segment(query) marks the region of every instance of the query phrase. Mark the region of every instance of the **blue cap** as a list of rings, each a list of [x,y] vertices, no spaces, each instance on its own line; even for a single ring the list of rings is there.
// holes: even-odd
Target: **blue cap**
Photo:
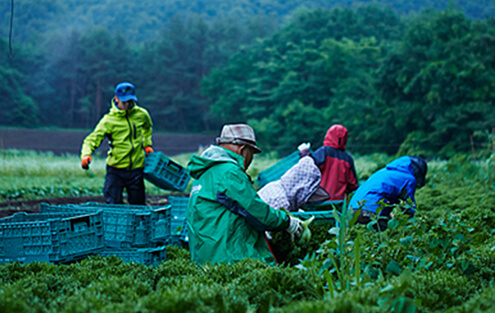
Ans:
[[[122,82],[116,86],[115,93],[115,94],[121,101],[125,102],[131,100],[137,101],[138,100],[135,94],[135,86],[130,83],[126,82]]]

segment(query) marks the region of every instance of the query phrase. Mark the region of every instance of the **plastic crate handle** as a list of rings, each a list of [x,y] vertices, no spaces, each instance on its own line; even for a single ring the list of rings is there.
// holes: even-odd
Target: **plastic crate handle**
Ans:
[[[169,165],[171,170],[175,171],[177,173],[181,172],[181,166],[180,166],[176,163],[173,161],[171,159]]]
[[[70,220],[71,228],[72,231],[75,232],[82,232],[88,230],[90,225],[90,217],[86,215],[86,216],[77,217]]]

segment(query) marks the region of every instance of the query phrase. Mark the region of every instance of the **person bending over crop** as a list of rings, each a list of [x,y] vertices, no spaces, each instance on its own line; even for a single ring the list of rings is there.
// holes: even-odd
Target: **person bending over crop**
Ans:
[[[320,185],[327,191],[330,196],[330,200],[335,201],[344,200],[347,195],[358,188],[358,183],[353,158],[345,151],[348,138],[348,131],[344,126],[336,124],[330,127],[327,132],[324,141],[324,145],[315,151],[313,155],[316,164],[321,170],[322,176]]]
[[[223,126],[220,137],[216,139],[218,145],[211,146],[200,155],[192,155],[188,165],[191,176],[195,179],[192,188],[186,216],[189,238],[189,247],[192,260],[200,264],[208,262],[215,263],[223,262],[232,263],[245,258],[251,258],[263,260],[270,263],[274,261],[265,237],[265,231],[279,231],[284,230],[293,236],[300,236],[303,228],[299,219],[289,216],[285,212],[273,209],[260,198],[252,186],[250,178],[245,172],[251,163],[254,154],[262,151],[257,146],[253,129],[245,124],[232,124]]]
[[[404,210],[404,213],[410,216],[414,216],[416,207],[415,197],[415,191],[425,185],[425,178],[427,171],[427,163],[423,159],[418,157],[404,156],[393,161],[384,168],[372,174],[368,180],[357,189],[350,202],[348,208],[355,211],[361,209],[360,215],[357,221],[359,223],[366,224],[371,221],[371,217],[375,215],[377,210],[381,209],[380,216],[385,217],[384,219],[379,219],[379,225],[382,230],[386,228],[387,223],[394,206],[402,201],[410,201],[410,206]]]
[[[283,208],[289,211],[296,211],[308,202],[315,201],[323,201],[328,199],[329,195],[320,185],[321,177],[321,173],[319,169],[315,164],[313,159],[309,156],[304,156],[278,180],[270,183],[266,185],[258,191],[260,197],[273,208],[278,209]]]
[[[145,189],[143,177],[144,162],[145,156],[152,152],[152,120],[147,110],[137,105],[137,98],[135,94],[135,87],[130,83],[124,82],[117,85],[115,89],[115,95],[111,102],[111,106],[109,112],[103,116],[93,131],[84,139],[81,150],[81,167],[88,170],[93,152],[99,147],[104,138],[108,138],[110,147],[106,161],[107,165],[105,181],[103,191],[106,202],[110,204],[123,204],[122,192],[126,188],[129,204],[145,205]]]

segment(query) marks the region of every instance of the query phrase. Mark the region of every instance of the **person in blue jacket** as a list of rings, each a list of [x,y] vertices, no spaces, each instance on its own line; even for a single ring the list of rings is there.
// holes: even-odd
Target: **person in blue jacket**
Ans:
[[[355,211],[361,209],[361,214],[356,222],[366,224],[371,221],[371,216],[375,215],[378,209],[381,208],[380,215],[386,217],[379,223],[381,229],[386,228],[386,220],[390,217],[393,207],[402,200],[410,203],[412,208],[407,208],[404,213],[414,217],[416,207],[415,194],[415,190],[424,186],[427,169],[427,163],[422,158],[409,156],[404,156],[393,161],[384,168],[372,174],[368,180],[358,188],[350,201],[348,208]]]

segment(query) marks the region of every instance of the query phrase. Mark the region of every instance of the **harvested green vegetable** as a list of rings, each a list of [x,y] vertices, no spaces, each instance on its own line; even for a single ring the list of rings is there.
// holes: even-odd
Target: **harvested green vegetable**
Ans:
[[[312,217],[305,221],[302,221],[303,230],[299,243],[309,242],[309,241],[311,238],[311,231],[309,228],[309,226],[315,218],[313,215]],[[292,216],[291,212],[286,209],[282,207],[281,210],[285,212],[290,216]]]
[[[313,216],[307,220],[302,222],[303,228],[304,229],[302,234],[301,237],[300,242],[309,242],[309,241],[311,238],[311,231],[309,227],[309,226],[313,221],[316,218]]]

